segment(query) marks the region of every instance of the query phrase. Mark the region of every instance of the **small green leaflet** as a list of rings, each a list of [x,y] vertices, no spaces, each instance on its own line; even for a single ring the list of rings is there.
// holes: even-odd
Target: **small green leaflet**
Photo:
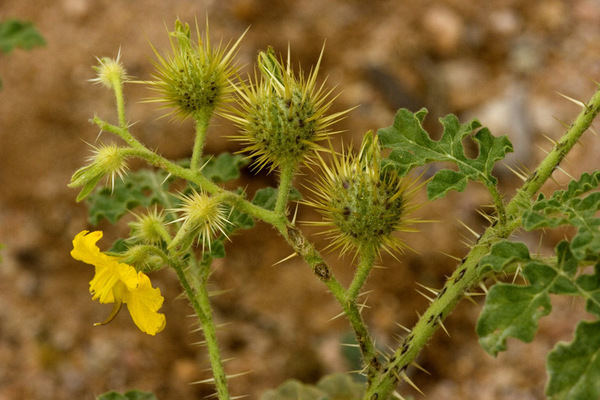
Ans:
[[[574,282],[574,276],[577,269],[577,261],[570,251],[568,242],[564,241],[556,246],[557,265],[548,265],[538,260],[532,259],[520,248],[520,253],[516,253],[511,256],[498,256],[501,250],[505,250],[514,245],[508,245],[500,243],[493,246],[491,254],[481,260],[495,270],[501,270],[503,265],[510,261],[515,261],[519,255],[524,263],[522,274],[528,281],[529,285],[520,285],[509,283],[498,283],[491,287],[486,298],[486,302],[477,324],[476,328],[481,346],[491,355],[496,356],[498,352],[506,350],[506,341],[508,337],[514,337],[525,342],[532,342],[538,327],[538,322],[541,317],[549,314],[551,310],[550,294],[577,294],[578,290]]]
[[[240,177],[240,168],[245,166],[248,162],[243,155],[233,155],[229,153],[222,153],[215,157],[205,157],[203,160],[202,175],[216,183],[229,181]]]
[[[596,400],[600,398],[600,321],[591,322],[581,321],[577,326],[574,340],[569,343],[559,343],[547,357],[547,368],[549,375],[549,380],[545,390],[549,400]]]
[[[112,191],[110,187],[100,188],[88,196],[89,214],[89,221],[92,225],[96,225],[104,218],[114,224],[124,215],[130,210],[138,206],[147,207],[156,203],[165,205],[166,188],[168,184],[165,180],[166,174],[162,171],[155,171],[143,169],[137,171],[128,173],[123,180],[115,180],[114,187]]]
[[[595,216],[600,207],[600,192],[595,191],[582,198],[582,195],[598,188],[600,176],[600,170],[591,174],[587,173],[582,174],[579,180],[570,182],[567,190],[556,191],[549,199],[541,194],[531,208],[523,213],[523,226],[527,230],[549,227],[557,227],[563,225],[571,225],[577,228],[577,232],[571,242],[571,248],[575,256],[580,260],[587,260],[600,261],[600,218]]]
[[[130,390],[123,394],[113,391],[103,394],[97,397],[97,400],[158,400],[153,393],[136,390]]]
[[[16,48],[21,48],[28,50],[38,46],[42,46],[47,43],[35,27],[32,22],[13,19],[7,19],[7,20],[0,22],[0,52],[7,54]]]
[[[278,190],[272,187],[268,187],[261,189],[257,190],[253,199],[252,203],[258,206],[272,211],[275,208]],[[301,195],[299,191],[294,188],[290,188],[289,201],[295,201],[300,199]]]
[[[456,116],[451,114],[439,120],[445,129],[439,141],[432,140],[427,132],[423,129],[422,124],[427,112],[424,108],[414,114],[406,109],[400,109],[396,115],[393,125],[379,130],[377,134],[383,148],[393,149],[388,158],[383,160],[384,165],[392,165],[402,177],[414,168],[435,161],[444,161],[453,163],[458,166],[458,170],[443,169],[437,172],[427,186],[427,195],[430,200],[444,197],[450,189],[462,192],[466,187],[469,180],[479,181],[487,185],[496,185],[497,179],[491,174],[494,164],[505,157],[506,153],[514,151],[512,145],[507,136],[494,137],[487,128],[481,128],[481,124],[477,119],[461,125]],[[473,159],[466,157],[463,141],[468,135],[478,145],[479,151],[477,158]]]

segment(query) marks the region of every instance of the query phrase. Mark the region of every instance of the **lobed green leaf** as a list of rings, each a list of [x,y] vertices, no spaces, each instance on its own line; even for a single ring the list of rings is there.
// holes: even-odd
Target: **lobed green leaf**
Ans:
[[[569,343],[559,343],[549,354],[547,360],[547,368],[549,375],[549,380],[545,390],[549,400],[596,400],[600,398],[600,321],[589,322],[581,321],[577,326],[574,340]]]
[[[253,204],[266,209],[273,211],[275,207],[278,193],[278,189],[271,187],[261,189],[257,190],[254,197],[252,201]],[[301,195],[299,191],[294,188],[290,188],[289,201],[295,201],[300,199]]]
[[[422,123],[427,112],[423,108],[415,114],[405,109],[400,109],[396,115],[393,125],[389,127],[381,129],[377,132],[382,147],[392,150],[388,158],[382,161],[387,165],[392,165],[401,176],[407,174],[411,169],[436,161],[450,162],[458,166],[458,171],[443,169],[436,173],[427,186],[427,195],[430,200],[443,197],[451,190],[463,191],[470,180],[479,181],[487,185],[495,185],[498,181],[492,174],[492,170],[496,162],[504,158],[506,153],[514,151],[512,145],[507,136],[494,137],[487,128],[481,128],[481,123],[475,119],[461,125],[455,115],[449,115],[439,120],[445,128],[441,137],[438,141],[432,140],[429,135],[422,127]],[[466,137],[470,137],[479,147],[479,155],[475,159],[466,157],[463,141]]]
[[[600,210],[600,192],[589,192],[598,188],[600,176],[600,170],[591,174],[587,173],[582,174],[579,180],[570,182],[567,190],[556,191],[551,197],[547,198],[541,194],[529,210],[525,211],[523,215],[523,226],[527,230],[568,225],[574,226],[577,231],[571,242],[571,249],[578,260],[600,261],[600,218],[596,217],[596,213]],[[580,196],[589,193],[584,197]]]
[[[147,207],[155,203],[167,206],[166,201],[168,183],[165,179],[166,175],[163,171],[154,171],[146,169],[142,169],[128,174],[121,180],[115,180],[114,189],[107,187],[99,188],[88,197],[89,213],[89,221],[92,225],[96,225],[104,218],[114,224],[124,215],[130,210],[138,206]]]
[[[207,178],[217,183],[222,182],[226,182],[240,177],[240,168],[248,164],[248,162],[243,155],[233,155],[229,153],[222,153],[215,157],[211,157],[207,158],[203,161],[202,174]]]
[[[497,283],[489,290],[483,310],[478,321],[476,329],[481,346],[491,355],[496,356],[498,352],[506,350],[506,341],[510,336],[526,342],[532,341],[538,328],[538,323],[540,318],[550,313],[551,309],[550,294],[579,294],[580,290],[574,282],[574,275],[577,269],[577,261],[570,250],[568,242],[562,241],[556,248],[556,265],[549,265],[533,258],[526,262],[523,268],[522,275],[528,280],[529,284],[523,285],[508,283]],[[502,246],[496,245],[496,255],[485,256],[487,264],[494,269],[501,269],[506,263],[516,259],[510,257],[508,252],[510,248],[520,248],[515,243],[505,242],[510,243]],[[521,256],[525,255],[525,250],[520,247]]]
[[[480,268],[482,273],[485,273],[488,269],[492,269],[495,272],[502,272],[507,265],[516,262],[522,262],[530,260],[529,250],[525,244],[518,242],[502,241],[493,245],[489,254],[483,257],[480,262]]]

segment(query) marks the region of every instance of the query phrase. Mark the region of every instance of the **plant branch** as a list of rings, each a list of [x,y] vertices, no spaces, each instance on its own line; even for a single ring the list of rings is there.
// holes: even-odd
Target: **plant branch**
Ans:
[[[367,367],[367,375],[370,380],[375,376],[380,367],[379,353],[370,337],[369,333],[360,313],[360,309],[354,300],[349,300],[347,292],[338,280],[334,276],[330,268],[319,253],[314,247],[303,235],[299,229],[289,222],[284,229],[279,230],[282,235],[298,255],[304,259],[311,268],[313,272],[328,288],[340,304],[354,332],[362,354],[364,363]]]
[[[363,398],[367,400],[376,399],[387,399],[391,394],[401,379],[406,379],[405,371],[411,364],[431,337],[443,323],[444,320],[469,290],[480,282],[483,276],[478,269],[481,258],[490,252],[491,245],[507,237],[522,225],[521,214],[529,207],[531,200],[590,125],[600,111],[600,90],[598,90],[563,136],[526,181],[506,207],[506,222],[497,221],[487,229],[460,264],[414,327],[385,366],[386,373],[381,374],[368,387]]]
[[[190,259],[194,265],[189,266],[198,272],[197,280],[192,287],[182,265],[178,262],[171,262],[188,298],[200,322],[208,351],[215,384],[217,391],[218,399],[223,400],[230,399],[227,384],[227,377],[224,370],[216,336],[216,330],[212,315],[207,288],[207,284],[212,258],[206,255],[198,266],[194,255]]]

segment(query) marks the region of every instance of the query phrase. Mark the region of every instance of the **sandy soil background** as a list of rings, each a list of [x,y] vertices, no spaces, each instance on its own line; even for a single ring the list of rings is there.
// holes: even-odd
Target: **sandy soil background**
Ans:
[[[154,391],[160,399],[197,399],[213,393],[211,385],[190,383],[210,377],[205,349],[198,344],[202,334],[193,331],[193,321],[174,274],[166,270],[152,278],[164,293],[168,327],[154,338],[140,333],[124,311],[108,326],[93,328],[92,323],[103,320],[111,308],[91,302],[87,289],[93,270],[69,258],[72,237],[88,227],[85,204],[75,204],[76,190],[66,188],[73,171],[82,165],[99,131],[87,121],[95,114],[110,119],[114,115],[111,93],[89,82],[96,56],[116,56],[120,47],[123,62],[130,74],[145,80],[152,71],[150,41],[160,49],[168,45],[165,25],[171,28],[176,17],[191,23],[210,17],[212,38],[235,39],[250,25],[239,55],[239,64],[251,66],[258,51],[272,45],[281,53],[290,45],[294,61],[310,69],[326,40],[323,75],[342,92],[333,109],[340,110],[360,104],[337,128],[345,130],[344,141],[357,143],[365,131],[390,125],[398,107],[430,109],[427,126],[438,133],[437,117],[453,112],[464,121],[475,115],[496,134],[508,134],[517,149],[510,162],[532,167],[550,145],[543,135],[558,139],[564,127],[556,120],[569,121],[580,110],[555,92],[586,100],[591,96],[600,77],[600,3],[596,0],[385,1],[245,0],[158,1],[57,0],[52,2],[1,0],[0,19],[14,17],[33,21],[47,40],[47,47],[0,56],[0,75],[5,85],[0,95],[0,241],[6,245],[0,267],[0,400],[33,399],[89,399],[108,390],[140,389]],[[294,261],[272,266],[291,252],[270,228],[259,224],[255,229],[235,236],[213,277],[213,289],[230,291],[214,300],[217,321],[226,325],[219,331],[229,374],[252,371],[231,381],[232,394],[253,397],[293,376],[312,383],[324,374],[351,369],[339,350],[348,328],[343,319],[330,320],[340,309],[302,262]],[[452,337],[438,332],[418,361],[431,375],[411,370],[413,378],[430,399],[542,399],[545,380],[544,357],[558,340],[569,340],[583,305],[557,300],[553,318],[544,320],[533,345],[510,341],[509,351],[494,359],[479,349],[473,329],[480,307],[464,301],[445,323]],[[415,282],[438,288],[455,263],[443,253],[462,258],[472,237],[458,220],[481,232],[486,222],[473,210],[489,201],[482,188],[472,185],[465,195],[452,194],[446,199],[421,207],[420,217],[440,221],[422,226],[422,232],[405,238],[418,253],[408,253],[398,262],[385,257],[367,285],[371,292],[365,316],[379,345],[392,345],[400,331],[395,322],[410,326],[427,303],[415,290]],[[126,88],[128,119],[139,122],[133,132],[144,142],[171,158],[189,157],[192,141],[190,124],[172,124],[150,105],[139,102],[150,94],[146,88],[131,85]],[[597,168],[600,140],[590,134],[562,166],[575,176],[585,169]],[[234,131],[227,121],[214,120],[208,145],[209,152],[234,151],[238,148],[223,138]],[[275,183],[275,176],[245,174],[237,184],[255,188]],[[337,276],[345,283],[351,278],[349,260],[338,261],[331,255]],[[103,249],[127,229],[102,223],[99,228],[106,232]],[[512,174],[501,172],[508,195],[518,183]],[[561,237],[560,233],[548,233],[543,250]],[[300,209],[300,219],[313,217],[307,210]],[[399,391],[407,396],[416,394],[404,386]],[[538,249],[537,238],[531,237],[531,249]],[[564,184],[566,177],[557,172],[556,181]]]

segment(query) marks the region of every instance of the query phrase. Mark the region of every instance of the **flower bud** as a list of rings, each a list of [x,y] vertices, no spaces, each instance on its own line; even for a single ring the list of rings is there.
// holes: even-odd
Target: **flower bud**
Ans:
[[[142,243],[157,246],[170,237],[165,227],[166,223],[163,212],[159,211],[156,207],[145,214],[140,214],[134,213],[136,220],[129,223],[131,230],[130,239],[135,243]]]
[[[126,160],[125,148],[113,144],[109,145],[102,145],[98,147],[93,146],[93,155],[88,158],[89,164],[79,169],[73,175],[69,187],[75,187],[84,186],[76,200],[80,201],[87,197],[101,179],[106,176],[110,179],[112,189],[114,190],[114,186],[115,174],[122,178],[128,167]]]
[[[202,249],[208,248],[210,251],[212,239],[221,235],[221,234],[226,236],[225,229],[228,222],[224,207],[218,197],[212,197],[205,193],[192,190],[191,194],[181,196],[181,206],[173,210],[182,216],[173,222],[182,222],[181,227],[173,240],[168,247],[170,249],[177,249],[184,251],[191,246],[196,239],[202,243]]]
[[[97,77],[91,80],[92,82],[101,84],[109,88],[114,89],[116,85],[120,85],[123,82],[127,81],[128,77],[125,69],[120,61],[120,50],[116,59],[105,57],[101,58],[97,58],[99,65],[92,67],[97,73]]]

